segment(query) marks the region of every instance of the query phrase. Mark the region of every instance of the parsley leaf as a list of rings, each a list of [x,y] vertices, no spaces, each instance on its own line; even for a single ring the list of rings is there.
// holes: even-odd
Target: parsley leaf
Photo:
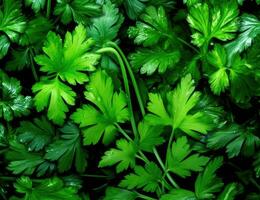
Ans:
[[[141,43],[144,47],[151,46],[152,46],[160,42],[161,42],[165,43],[161,46],[168,46],[172,39],[170,35],[172,34],[172,31],[169,22],[164,9],[161,5],[157,10],[155,7],[151,6],[146,9],[144,14],[139,17],[143,20],[141,22],[137,20],[136,27],[130,27],[128,31],[128,34],[130,38],[134,38],[134,43],[140,45]]]
[[[12,50],[12,56],[9,60],[6,65],[6,70],[11,71],[20,71],[24,69],[25,67],[29,67],[31,63],[30,56],[30,49],[28,48],[23,48],[25,49],[20,49]]]
[[[130,190],[134,189],[135,188],[143,188],[144,191],[149,192],[154,192],[158,190],[159,186],[159,182],[161,181],[162,177],[162,173],[160,169],[155,163],[151,162],[147,164],[146,163],[145,167],[140,166],[136,166],[134,169],[135,173],[132,173],[124,177],[126,178],[120,182],[119,186],[122,187],[126,188]]]
[[[107,150],[99,163],[99,167],[103,167],[110,166],[117,164],[116,170],[118,174],[119,173],[129,168],[129,167],[134,168],[135,166],[135,156],[137,152],[137,146],[132,142],[128,142],[124,139],[123,139],[116,141],[116,145],[118,149],[113,148],[108,151]]]
[[[122,14],[120,14],[119,9],[113,4],[109,1],[108,1],[102,6],[103,14],[103,15],[92,19],[92,24],[88,26],[87,30],[90,36],[91,37],[95,40],[96,44],[100,47],[105,46],[107,42],[112,41],[116,38],[118,32],[120,27],[123,22],[124,18]]]
[[[108,187],[106,190],[106,194],[105,195],[104,200],[123,200],[121,199],[128,200],[134,200],[136,199],[138,195],[134,192],[133,192],[119,188],[112,187]]]
[[[42,176],[48,172],[52,172],[55,168],[55,165],[49,162],[44,159],[42,153],[36,153],[31,151],[30,147],[28,148],[24,145],[14,140],[11,140],[9,146],[10,150],[6,153],[6,159],[9,161],[8,168],[11,171],[15,174],[19,174],[22,173],[25,175],[31,175],[36,172],[37,176]]]
[[[35,57],[35,61],[41,66],[40,70],[49,74],[47,75],[52,75],[60,77],[62,80],[74,85],[77,83],[81,84],[89,80],[85,72],[86,71],[91,71],[95,70],[94,65],[98,63],[99,55],[89,52],[94,42],[92,39],[87,38],[87,34],[86,30],[82,25],[78,25],[72,33],[68,32],[66,33],[65,38],[64,45],[62,45],[62,41],[60,37],[53,32],[48,32],[47,39],[43,48],[45,55],[39,55]]]
[[[37,151],[42,150],[45,146],[51,142],[51,140],[55,134],[55,132],[54,128],[50,123],[45,117],[40,117],[42,118],[36,118],[32,121],[34,122],[28,121],[21,121],[20,126],[17,130],[18,135],[19,134],[17,138],[19,142],[27,144],[28,147],[33,151]]]
[[[84,24],[88,22],[88,18],[100,15],[100,7],[95,1],[95,0],[57,0],[57,3],[54,12],[55,15],[60,15],[61,17],[61,22],[65,24],[69,23],[73,20],[78,23],[82,23]]]
[[[209,63],[215,68],[211,69],[209,81],[211,85],[211,88],[214,93],[218,95],[230,86],[231,94],[237,103],[243,103],[249,101],[251,97],[254,93],[254,89],[253,85],[255,84],[254,75],[252,71],[251,67],[245,60],[241,59],[239,55],[236,55],[229,59],[226,50],[222,46],[216,45],[213,51],[209,53],[208,58]]]
[[[47,18],[40,16],[31,20],[27,23],[26,28],[23,34],[21,34],[19,40],[19,44],[23,46],[28,45],[37,45],[41,46],[47,34],[51,29],[52,28],[52,24]]]
[[[218,197],[217,200],[235,200],[235,196],[236,196],[238,192],[238,188],[236,187],[239,186],[235,183],[231,183],[227,185],[223,191]]]
[[[191,75],[187,75],[182,79],[180,83],[174,91],[168,92],[167,97],[168,106],[166,111],[161,95],[157,94],[150,94],[149,97],[150,101],[148,104],[148,109],[151,113],[146,115],[145,119],[151,124],[156,125],[162,125],[167,126],[169,125],[173,127],[173,129],[179,129],[191,136],[196,138],[199,136],[194,133],[198,132],[204,134],[205,134],[214,127],[210,118],[206,117],[207,115],[201,111],[194,113],[190,112],[196,105],[200,99],[200,93],[195,91],[194,81],[192,80]]]
[[[233,41],[227,44],[226,46],[230,57],[236,54],[236,53],[240,53],[251,45],[255,37],[259,34],[260,34],[260,22],[254,15],[244,14],[241,18],[240,32],[241,32],[239,36]]]
[[[1,96],[0,103],[0,118],[4,118],[6,121],[10,121],[14,119],[16,117],[20,117],[24,115],[28,115],[30,113],[31,103],[32,105],[31,97],[29,96],[25,96],[21,95],[21,92],[22,88],[19,81],[18,80],[14,78],[10,78],[5,74],[1,71],[0,72],[0,86]]]
[[[61,172],[68,171],[71,167],[74,162],[76,168],[78,172],[84,172],[85,169],[87,164],[86,159],[86,154],[81,144],[80,130],[74,124],[70,123],[67,123],[62,129],[60,129],[61,133],[60,138],[55,141],[47,147],[45,158],[46,159],[53,161],[58,161],[58,168],[59,172]]]
[[[31,6],[31,8],[35,11],[33,12],[38,13],[40,10],[44,9],[46,1],[47,0],[25,0],[25,5],[27,6]]]
[[[166,51],[159,47],[160,48],[146,49],[141,49],[135,53],[131,54],[130,57],[131,62],[132,66],[136,69],[140,69],[140,73],[143,74],[152,75],[157,69],[160,74],[165,73],[166,70],[175,66],[175,64],[179,62],[181,53],[177,50],[173,51]]]
[[[199,154],[191,154],[192,151],[189,144],[188,143],[187,137],[184,136],[179,138],[174,142],[172,144],[171,152],[168,152],[167,157],[167,161],[168,169],[172,172],[184,178],[191,175],[191,171],[195,171],[198,172],[203,170],[203,166],[205,166],[209,160],[209,158],[204,156],[200,156]]]
[[[256,152],[258,153],[254,156],[254,160],[253,164],[256,175],[257,179],[258,178],[260,177],[260,152]]]
[[[152,152],[154,146],[160,145],[164,143],[164,138],[161,137],[162,131],[162,127],[160,126],[151,126],[145,122],[140,122],[138,126],[138,131],[140,136],[139,147],[141,150],[149,152]]]
[[[125,0],[124,3],[125,9],[129,18],[133,20],[135,19],[141,14],[145,7],[145,4],[144,3],[148,1],[146,0]]]
[[[197,198],[196,198],[194,193],[188,190],[182,189],[174,189],[168,194],[166,194],[161,197],[160,200],[171,200],[169,199],[173,200],[175,199],[182,200],[197,200]]]
[[[229,1],[225,4],[218,4],[212,7],[205,3],[200,3],[196,4],[190,8],[188,17],[187,17],[190,27],[194,29],[195,33],[192,34],[192,42],[199,47],[205,44],[209,44],[210,40],[214,38],[224,41],[229,40],[234,38],[234,34],[238,28],[238,13],[239,15],[237,4],[233,1]]]
[[[251,156],[255,153],[255,149],[260,145],[260,138],[257,136],[253,134],[255,130],[250,127],[249,127],[245,129],[245,128],[234,123],[230,124],[232,125],[228,125],[210,135],[207,145],[209,148],[218,149],[225,147],[226,147],[226,151],[229,157],[231,158],[239,155],[241,151],[242,151],[244,155]]]
[[[83,105],[83,107],[78,109],[75,113],[72,114],[72,118],[74,122],[80,124],[80,127],[85,129],[83,130],[84,136],[84,144],[88,145],[91,144],[96,144],[101,138],[104,133],[103,143],[108,143],[114,139],[115,133],[117,130],[115,123],[123,123],[129,119],[129,116],[125,94],[121,91],[116,93],[114,90],[114,86],[111,79],[105,71],[98,71],[92,75],[85,94],[86,99],[93,103],[95,107],[91,105]]]
[[[20,1],[17,2],[13,0],[3,0],[3,4],[1,9],[0,12],[0,28],[1,32],[4,32],[12,42],[17,42],[20,34],[23,33],[26,25],[26,22],[24,17],[21,13],[21,5]],[[3,43],[3,39],[2,37],[1,42],[2,46],[1,47],[1,54],[4,55],[7,53],[6,47],[9,46],[9,42],[5,41],[5,43]],[[5,48],[2,47],[3,46],[5,46]],[[5,49],[4,53],[3,49]]]
[[[1,35],[0,38],[0,59],[2,59],[7,53],[9,49],[10,45],[10,43],[8,37],[5,35]]]
[[[223,183],[221,179],[216,176],[216,170],[221,167],[221,166],[223,162],[223,158],[221,157],[217,157],[208,163],[207,167],[205,169],[197,178],[195,184],[195,193],[197,198],[200,199],[211,199],[215,197],[214,193],[217,192],[219,192],[224,184]]]
[[[211,65],[216,68],[216,71],[211,74],[209,78],[209,82],[213,93],[218,95],[222,92],[226,90],[229,86],[230,85],[227,70],[227,57],[225,49],[220,45],[215,45],[215,49],[210,52],[208,56],[208,60]]]
[[[17,192],[22,194],[24,195],[24,199],[29,200],[43,199],[46,200],[80,200],[81,198],[76,194],[77,192],[76,188],[70,187],[66,187],[61,179],[60,179],[56,177],[48,179],[44,179],[42,180],[38,183],[34,183],[30,178],[23,176],[14,183],[14,186]]]
[[[34,93],[37,93],[34,98],[35,102],[35,105],[38,112],[43,110],[46,107],[48,107],[48,118],[57,124],[61,125],[63,124],[66,117],[65,113],[68,112],[68,105],[74,105],[75,103],[75,99],[76,93],[68,86],[64,84],[60,81],[58,79],[54,79],[52,80],[43,80],[35,84],[32,89]]]

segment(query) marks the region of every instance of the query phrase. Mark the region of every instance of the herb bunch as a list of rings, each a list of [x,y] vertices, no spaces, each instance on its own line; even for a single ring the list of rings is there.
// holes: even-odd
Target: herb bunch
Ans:
[[[259,0],[229,0],[224,2],[216,0],[77,0],[1,0],[0,5],[0,57],[1,61],[0,76],[0,151],[1,158],[0,187],[0,198],[6,200],[87,200],[91,199],[116,200],[122,199],[129,200],[233,200],[237,199],[254,200],[260,199],[260,111],[260,50],[260,25]]]

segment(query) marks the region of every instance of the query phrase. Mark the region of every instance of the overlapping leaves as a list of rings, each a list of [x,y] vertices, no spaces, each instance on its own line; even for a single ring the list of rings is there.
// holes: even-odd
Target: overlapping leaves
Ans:
[[[200,99],[200,92],[195,91],[195,87],[191,75],[187,75],[187,76],[183,78],[175,90],[172,91],[167,94],[167,104],[164,103],[162,98],[160,94],[150,94],[149,97],[148,109],[150,113],[145,118],[150,124],[157,125],[172,126],[173,129],[179,129],[193,137],[198,138],[199,136],[196,132],[203,134],[205,134],[215,126],[212,123],[210,118],[204,113],[201,110],[193,114],[192,110],[198,103]]]
[[[125,94],[121,91],[117,92],[114,91],[114,86],[112,80],[105,71],[98,71],[92,75],[90,79],[90,82],[87,87],[87,91],[85,93],[85,98],[94,105],[87,104],[77,110],[72,116],[73,121],[80,125],[81,128],[83,128],[84,138],[84,144],[95,144],[103,137],[103,143],[109,143],[114,139],[117,128],[115,124],[124,123],[129,119],[129,115],[127,107],[127,102]]]

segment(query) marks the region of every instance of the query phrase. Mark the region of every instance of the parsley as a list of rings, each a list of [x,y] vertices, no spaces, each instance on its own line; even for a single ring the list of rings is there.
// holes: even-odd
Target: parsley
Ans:
[[[0,5],[0,116],[0,199],[7,200],[88,200],[92,199],[117,200],[256,200],[260,199],[260,141],[259,137],[260,101],[260,43],[259,0],[181,0],[1,0]]]

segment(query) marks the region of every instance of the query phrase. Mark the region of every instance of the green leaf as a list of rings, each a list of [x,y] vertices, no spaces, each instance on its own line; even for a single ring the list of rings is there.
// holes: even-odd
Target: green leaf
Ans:
[[[20,71],[24,69],[29,67],[31,63],[30,57],[30,53],[29,48],[24,48],[26,49],[20,49],[12,50],[12,58],[8,60],[7,64],[6,65],[6,70],[11,71]]]
[[[235,183],[231,183],[227,185],[222,193],[218,196],[217,200],[235,200],[235,198],[238,192],[237,186],[239,186]]]
[[[125,9],[129,18],[133,20],[134,20],[141,14],[145,7],[145,4],[144,3],[148,1],[146,0],[125,0],[124,3]]]
[[[163,131],[161,126],[151,126],[149,125],[145,122],[140,122],[138,126],[138,131],[140,136],[139,147],[142,150],[148,152],[153,152],[153,148],[158,145],[160,145],[164,143],[164,139],[161,137],[162,131]]]
[[[249,127],[246,129],[234,123],[226,126],[219,130],[218,130],[211,135],[208,139],[208,141],[207,145],[209,148],[218,149],[226,147],[226,151],[229,157],[230,158],[238,156],[241,151],[244,155],[251,156],[255,153],[256,148],[260,145],[260,138],[252,133],[256,131],[255,130]]]
[[[3,0],[3,3],[2,8],[0,11],[0,27],[1,31],[5,33],[9,38],[12,42],[17,42],[19,35],[20,34],[24,32],[26,26],[26,22],[24,17],[21,13],[21,5],[20,1],[8,0]]]
[[[143,74],[152,75],[157,69],[160,74],[165,73],[167,69],[170,69],[174,67],[179,62],[181,55],[179,51],[177,50],[168,51],[164,50],[161,48],[154,48],[152,49],[141,49],[134,53],[130,55],[130,57],[131,63],[134,68],[138,70],[140,69],[140,73]]]
[[[24,195],[24,199],[29,200],[37,200],[41,199],[48,200],[80,200],[81,198],[77,195],[77,191],[75,188],[71,187],[66,187],[62,181],[62,180],[56,177],[53,178],[40,180],[37,184],[33,182],[30,178],[22,176],[15,184],[14,182],[14,186],[17,192],[22,194]]]
[[[47,34],[51,29],[52,28],[52,24],[47,18],[40,16],[36,18],[34,18],[27,23],[26,28],[23,34],[22,33],[19,39],[19,44],[23,46],[34,44],[32,45],[39,45],[39,48],[43,47],[42,46],[42,44]]]
[[[231,91],[231,95],[234,99],[236,103],[246,103],[250,101],[251,97],[255,95],[256,91],[256,89],[255,85],[257,84],[255,78],[255,73],[253,69],[251,67],[246,61],[247,60],[242,59],[237,55],[235,56],[234,56],[231,62],[232,63],[230,71],[230,76],[229,74],[230,79]]]
[[[256,152],[258,153],[254,156],[254,160],[253,164],[256,176],[258,179],[260,176],[260,152]]]
[[[166,9],[173,9],[176,3],[176,1],[174,0],[149,0],[147,3],[150,5],[152,5],[156,7],[162,6]]]
[[[1,35],[0,38],[0,59],[2,59],[7,53],[9,49],[10,45],[10,43],[8,37],[5,35]]]
[[[209,81],[211,89],[215,95],[220,95],[220,93],[225,91],[229,86],[229,77],[228,77],[226,65],[227,65],[227,57],[225,49],[220,45],[216,45],[214,49],[209,53],[207,58],[209,63],[215,68],[214,72],[210,74]]]
[[[69,105],[74,105],[75,103],[75,99],[76,93],[72,91],[72,89],[57,79],[52,79],[54,80],[43,80],[35,84],[32,89],[34,93],[37,93],[34,98],[35,102],[35,105],[38,112],[42,111],[43,109],[47,107],[48,109],[48,118],[54,122],[55,123],[61,125],[63,124],[66,117],[65,113],[69,111],[68,106]]]
[[[17,130],[18,135],[19,134],[17,138],[21,143],[25,143],[32,151],[38,151],[43,149],[46,145],[50,143],[52,139],[55,135],[55,131],[53,126],[51,125],[49,121],[47,121],[45,117],[40,117],[42,118],[36,118],[32,121],[34,122],[28,121],[21,121],[20,126]]]
[[[44,159],[41,153],[36,153],[31,151],[30,147],[28,148],[27,148],[22,144],[14,140],[12,140],[9,147],[10,149],[5,155],[7,160],[9,161],[8,168],[14,174],[19,174],[21,173],[25,175],[31,175],[35,172],[37,176],[42,176],[46,174],[47,172],[51,172],[55,169],[55,165],[49,162]]]
[[[203,172],[199,174],[199,175],[196,180],[195,185],[195,193],[197,198],[202,200],[203,199],[210,199],[215,198],[215,197],[214,193],[219,192],[224,184],[223,183],[221,179],[217,177],[216,173],[217,169],[219,169],[223,163],[223,159],[222,157],[218,157],[209,162],[209,163]]]
[[[30,114],[30,108],[32,103],[31,98],[30,96],[25,96],[21,95],[21,92],[22,88],[19,81],[18,80],[14,78],[10,78],[1,71],[0,72],[0,89],[1,93],[0,100],[0,118],[2,118],[7,121],[12,121],[15,117],[19,117]]]
[[[159,199],[162,200],[176,200],[174,199],[183,200],[197,200],[197,198],[196,198],[194,193],[188,190],[182,189],[173,189],[169,194],[165,194]]]
[[[64,81],[66,81],[74,86],[77,83],[81,84],[88,81],[88,77],[85,72],[95,70],[94,65],[98,63],[99,55],[89,52],[94,43],[93,39],[87,38],[87,34],[86,30],[82,25],[78,25],[73,32],[74,33],[67,32],[65,36],[64,46],[60,37],[53,32],[49,32],[43,48],[45,54],[36,56],[35,61],[41,66],[40,70],[48,73],[48,75],[58,76]]]
[[[88,105],[83,105],[83,107],[78,109],[75,113],[72,114],[72,118],[74,122],[80,124],[80,127],[85,129],[83,130],[84,136],[84,144],[88,145],[91,144],[96,144],[100,140],[103,134],[103,143],[107,144],[113,140],[117,129],[114,123],[122,123],[126,122],[129,118],[129,114],[127,106],[127,102],[125,94],[121,91],[119,92],[115,92],[112,80],[106,73],[105,71],[98,71],[92,75],[85,94],[86,99],[93,103],[96,106]]]
[[[80,130],[74,124],[70,123],[67,123],[62,129],[60,129],[61,133],[60,138],[55,141],[47,147],[45,158],[46,159],[53,161],[58,161],[58,169],[61,173],[70,169],[71,169],[73,162],[75,166],[77,170],[77,171],[81,173],[84,172],[87,164],[86,159],[86,154],[83,148],[81,143]]]
[[[210,118],[204,113],[200,111],[193,113],[192,110],[198,103],[200,99],[200,93],[195,91],[194,81],[192,80],[191,75],[188,75],[183,78],[178,86],[172,91],[167,93],[167,101],[168,105],[166,110],[162,97],[158,94],[150,94],[149,97],[150,101],[148,104],[148,109],[150,114],[146,115],[145,120],[151,124],[156,125],[172,126],[173,129],[179,129],[193,137],[198,138],[198,134],[196,132],[203,134],[205,134],[215,126],[212,123],[212,119]]]
[[[168,152],[167,159],[167,165],[169,170],[174,173],[184,178],[188,176],[190,176],[192,171],[198,172],[203,170],[203,166],[205,166],[209,160],[209,158],[204,156],[200,156],[199,154],[191,154],[192,151],[189,144],[188,143],[187,137],[184,136],[179,138],[172,144],[171,152]]]
[[[243,103],[248,102],[255,92],[254,91],[254,85],[256,84],[253,70],[249,64],[245,60],[241,59],[239,55],[236,55],[228,59],[228,55],[225,49],[219,45],[216,45],[213,51],[209,53],[208,58],[209,62],[214,68],[208,70],[210,75],[209,80],[213,92],[218,95],[222,92],[229,88],[231,92],[231,95],[237,103]]]
[[[116,38],[119,30],[124,19],[123,15],[119,12],[119,9],[113,4],[109,1],[102,5],[103,15],[100,16],[92,19],[92,21],[91,25],[89,25],[87,29],[90,36],[91,37],[95,40],[96,44],[100,47],[105,46],[107,42],[112,41]]]
[[[134,171],[135,173],[128,174],[130,175],[125,176],[124,180],[121,181],[119,185],[121,187],[128,188],[126,189],[132,190],[135,188],[137,189],[141,188],[146,192],[154,192],[158,190],[159,188],[159,182],[161,181],[162,177],[162,173],[160,169],[155,163],[151,162],[147,164],[146,163],[145,167],[140,166],[136,166],[134,169]]]
[[[116,170],[118,174],[119,173],[129,168],[129,167],[134,168],[135,166],[135,156],[137,152],[137,148],[135,144],[132,142],[127,142],[126,140],[122,139],[120,141],[119,139],[116,143],[118,149],[113,148],[108,151],[107,150],[99,163],[99,167],[103,167],[110,166],[117,164]]]
[[[230,57],[236,54],[236,53],[240,53],[244,50],[248,48],[250,46],[257,35],[260,34],[260,21],[253,15],[245,14],[241,16],[240,31],[241,32],[237,38],[233,41],[227,44],[226,46]]]
[[[194,33],[192,35],[192,43],[200,47],[203,45],[208,45],[211,39],[215,38],[224,41],[230,40],[234,38],[234,34],[238,28],[238,16],[239,12],[238,11],[237,4],[233,1],[227,1],[226,4],[217,4],[212,7],[205,3],[200,3],[196,4],[190,8],[188,17],[187,18],[189,24],[192,29],[194,29]]]
[[[142,21],[137,21],[136,23],[136,27],[130,27],[128,31],[128,34],[130,38],[134,38],[134,43],[139,45],[141,44],[146,47],[148,46],[152,46],[161,42],[163,42],[163,47],[168,46],[172,39],[173,34],[170,26],[169,21],[166,15],[164,8],[161,6],[157,9],[155,7],[151,6],[146,9],[144,14],[140,17]]]
[[[121,199],[128,200],[134,200],[136,199],[138,195],[134,192],[133,192],[119,188],[112,187],[108,187],[106,190],[105,196],[103,200],[123,200]]]
[[[27,6],[31,6],[31,8],[35,11],[33,12],[38,13],[40,10],[44,9],[46,1],[47,0],[25,0],[25,5]]]
[[[65,0],[57,0],[57,3],[55,7],[54,14],[56,15],[60,15],[61,17],[61,21],[64,25],[69,23],[73,20],[78,23],[83,23],[81,24],[89,23],[89,18],[97,16],[101,14],[100,6],[94,1],[96,0],[69,0],[71,1]]]

